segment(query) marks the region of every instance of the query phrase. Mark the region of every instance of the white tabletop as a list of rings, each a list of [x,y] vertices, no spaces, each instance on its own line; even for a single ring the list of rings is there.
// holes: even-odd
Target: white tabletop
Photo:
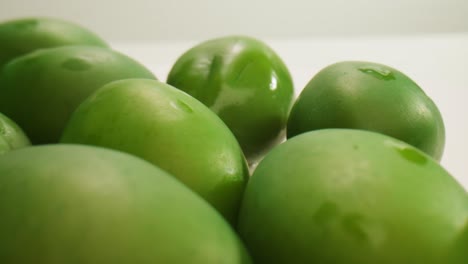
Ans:
[[[468,160],[467,155],[468,149],[468,34],[413,36],[383,37],[331,38],[323,38],[295,40],[265,40],[283,59],[287,65],[294,79],[297,95],[312,76],[327,65],[344,60],[362,60],[376,62],[391,66],[405,73],[423,88],[439,108],[443,117],[446,129],[446,142],[442,165],[468,189]],[[170,68],[180,55],[200,41],[189,42],[139,43],[114,43],[113,48],[132,57],[145,65],[154,72],[158,79],[165,81]]]

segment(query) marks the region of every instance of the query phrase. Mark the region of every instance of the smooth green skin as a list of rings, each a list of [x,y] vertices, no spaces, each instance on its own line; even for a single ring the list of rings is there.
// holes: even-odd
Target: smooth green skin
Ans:
[[[201,264],[246,264],[251,262],[243,246],[227,222],[208,204],[164,171],[149,163],[128,154],[96,147],[72,145],[50,145],[33,147],[10,152],[0,157],[0,264],[34,263],[39,264],[101,264],[105,263],[126,264],[132,263],[145,264],[163,263],[172,264],[188,263]]]
[[[286,66],[274,51],[264,43],[252,38],[241,36],[231,36],[210,40],[200,44],[189,50],[178,59],[169,74],[167,82],[197,98],[217,114],[225,122],[235,135],[249,161],[253,162],[260,157],[269,149],[283,139],[287,118],[293,100],[293,82]]]
[[[468,259],[468,193],[436,161],[410,145],[385,135],[367,131],[346,129],[326,129],[302,134],[287,141],[270,152],[259,165],[248,183],[240,213],[238,230],[256,264],[291,264],[314,263],[352,264],[411,264],[418,263],[441,264],[466,264]]]
[[[7,115],[18,123],[24,130],[34,144],[54,143],[58,141],[66,123],[73,112],[83,100],[103,85],[112,81],[130,78],[144,78],[155,79],[154,75],[142,65],[130,58],[118,52],[103,48],[86,46],[70,46],[42,50],[17,58],[6,65],[0,75],[0,111]]]
[[[90,31],[76,24],[67,21],[51,18],[33,17],[31,18],[25,18],[7,21],[0,24],[0,69],[9,61],[15,58],[39,49],[72,45],[86,45],[104,47],[109,47],[102,39]]]
[[[61,141],[67,143],[76,143],[102,146],[130,153],[145,159],[169,172],[209,202],[231,223],[235,222],[240,202],[248,177],[247,166],[239,144],[224,123],[210,110],[194,98],[175,88],[158,81],[137,79],[131,79],[114,82],[106,85],[89,98],[76,110],[67,126]]]
[[[12,150],[24,147],[31,145],[29,140],[22,130],[16,123],[6,116],[0,113],[0,155],[1,155]]]
[[[406,142],[420,149],[440,161],[443,152],[445,141],[445,133],[443,121],[440,113],[433,101],[427,96],[417,84],[401,72],[387,66],[371,62],[345,61],[328,66],[314,76],[304,89],[293,106],[289,118],[287,128],[287,136],[290,138],[305,132],[325,128],[348,128],[368,130],[385,134]]]

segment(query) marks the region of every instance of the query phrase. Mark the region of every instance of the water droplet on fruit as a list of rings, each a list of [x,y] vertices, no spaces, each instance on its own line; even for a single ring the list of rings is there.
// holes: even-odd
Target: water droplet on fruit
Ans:
[[[384,143],[388,146],[396,150],[398,154],[406,160],[419,165],[423,165],[428,162],[427,161],[428,159],[421,152],[414,148],[406,145],[407,144],[400,143],[393,140],[388,140]]]
[[[170,104],[173,108],[183,111],[187,113],[193,113],[193,109],[187,104],[179,99],[175,101],[171,101]]]
[[[401,149],[397,149],[397,150],[402,157],[409,161],[420,165],[424,165],[427,161],[427,160],[428,159],[415,149],[411,148],[399,148]]]
[[[62,63],[62,67],[69,70],[74,71],[83,71],[88,69],[91,68],[91,64],[87,61],[85,59],[79,58],[69,58],[69,59]]]
[[[394,76],[392,71],[389,70],[379,66],[373,65],[369,65],[371,66],[365,66],[359,67],[359,71],[372,76],[378,79],[383,80],[395,80],[395,76]]]

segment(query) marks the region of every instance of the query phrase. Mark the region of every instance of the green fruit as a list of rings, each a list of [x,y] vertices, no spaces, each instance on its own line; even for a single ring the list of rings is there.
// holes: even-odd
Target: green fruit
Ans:
[[[423,92],[419,86],[404,74],[394,69],[384,65],[368,62],[346,61],[328,66],[315,75],[302,92],[291,110],[287,128],[287,136],[290,138],[303,132],[326,128],[350,128],[368,130],[385,134],[401,140],[420,149],[436,159],[440,160],[444,148],[445,136],[443,120],[438,109],[431,99]]]
[[[308,263],[358,264],[412,264],[417,263],[440,264],[466,264],[468,259],[468,193],[438,163],[422,152],[403,142],[384,135],[368,131],[344,129],[327,129],[302,134],[287,141],[269,153],[259,165],[247,185],[239,219],[239,232],[256,264],[273,263],[301,264]]]
[[[14,151],[0,157],[0,264],[34,263],[39,264],[62,264],[66,263],[97,264],[109,263],[122,264],[136,263],[141,264],[165,263],[169,264],[190,263],[211,264],[227,263],[232,264],[251,263],[245,251],[234,232],[218,213],[196,195],[165,172],[149,163],[127,154],[94,147],[66,145],[53,145],[33,147]]]
[[[47,18],[23,18],[0,23],[0,69],[9,61],[15,58],[39,49],[71,45],[85,45],[107,47],[107,44],[100,38],[93,33],[82,27],[73,23],[57,19]]]
[[[99,87],[112,81],[129,78],[155,78],[153,74],[143,66],[129,57],[111,50],[97,47],[71,46],[40,50],[18,58],[7,64],[0,75],[0,111],[7,115],[18,123],[24,130],[34,144],[54,143],[58,141],[63,129],[71,114],[81,102]]]
[[[1,113],[0,114],[0,155],[14,149],[25,147],[30,145],[30,141],[19,126],[10,119]]]
[[[189,50],[178,59],[170,72],[167,82],[172,85],[190,94],[205,104],[223,120],[235,135],[248,159],[253,162],[260,157],[273,145],[283,139],[287,118],[293,98],[293,85],[291,77],[284,63],[272,49],[262,42],[248,37],[236,36],[215,39],[202,43]]]
[[[100,89],[83,103],[72,116],[62,137],[62,142],[88,144],[106,147],[130,153],[145,159],[169,172],[209,202],[231,222],[236,218],[241,198],[248,176],[245,160],[239,145],[230,131],[218,117],[202,104],[190,96],[166,84],[154,80],[130,79],[111,83]]]

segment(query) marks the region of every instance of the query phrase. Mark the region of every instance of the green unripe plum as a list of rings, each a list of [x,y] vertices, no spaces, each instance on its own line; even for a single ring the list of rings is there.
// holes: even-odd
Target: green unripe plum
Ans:
[[[179,58],[171,70],[167,79],[168,83],[190,94],[202,102],[218,115],[234,133],[250,163],[254,163],[269,149],[283,139],[287,118],[293,98],[293,83],[288,70],[281,58],[266,44],[253,38],[241,36],[229,36],[204,42],[190,49]]]
[[[209,264],[250,264],[248,255],[234,232],[226,221],[207,203],[164,171],[141,159],[124,153],[96,147],[72,145],[33,146],[10,152],[0,157],[0,264],[34,263],[39,264],[55,264],[72,263],[101,264],[105,263],[126,264],[132,263],[145,264],[163,263],[172,264],[186,263]]]
[[[345,61],[328,66],[315,75],[306,86],[293,106],[288,120],[287,131],[288,138],[309,131],[327,128],[348,128],[368,130],[385,134],[403,141],[425,152],[437,160],[441,158],[443,152],[445,140],[445,132],[443,120],[437,107],[433,102],[414,81],[396,69],[377,63],[353,61]]]
[[[238,230],[255,264],[293,264],[316,263],[351,264],[412,264],[417,263],[440,264],[465,264],[468,259],[468,195],[465,189],[433,159],[414,147],[388,136],[370,131],[347,129],[324,129],[302,134],[290,139],[270,152],[259,165],[247,185],[240,213]]]
[[[108,46],[102,39],[92,32],[76,24],[66,21],[53,18],[35,17],[12,20],[0,23],[0,69],[9,61],[15,58],[39,49],[49,48],[61,46],[78,45],[84,45],[104,47]]]
[[[209,109],[191,96],[171,86],[155,80],[129,79],[107,84],[84,101],[72,116],[64,132],[61,142],[95,145],[120,150],[141,157],[169,172],[205,199],[232,223],[236,220],[239,205],[248,176],[247,166],[240,146],[226,125]]]
[[[25,132],[34,144],[57,143],[65,125],[71,114],[82,101],[103,85],[112,81],[130,78],[146,78],[155,79],[154,75],[142,65],[130,58],[120,53],[105,48],[85,46],[71,46],[47,49],[34,52],[18,58],[8,63],[0,74],[0,111],[14,120]]]

